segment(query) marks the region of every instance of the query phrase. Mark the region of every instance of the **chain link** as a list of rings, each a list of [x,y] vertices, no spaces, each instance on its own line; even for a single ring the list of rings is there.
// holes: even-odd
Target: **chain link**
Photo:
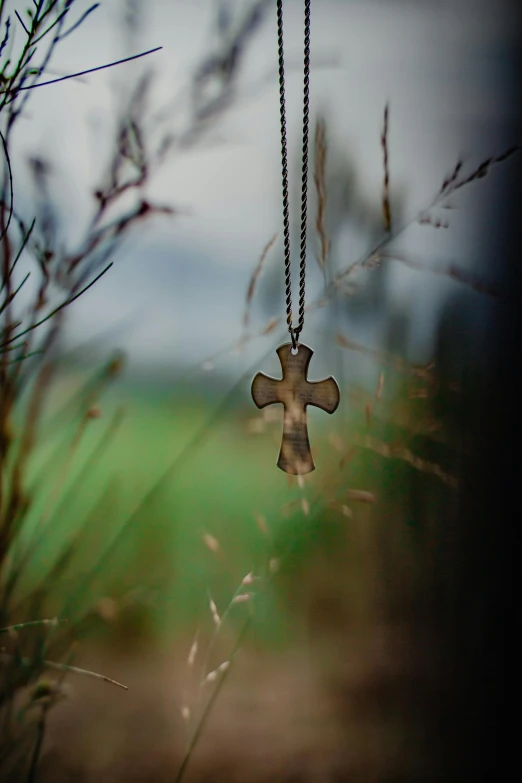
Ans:
[[[310,61],[310,12],[311,0],[305,0],[304,73],[303,120],[301,200],[300,252],[299,301],[298,322],[296,328],[293,324],[292,311],[289,199],[287,140],[285,97],[284,55],[283,38],[283,0],[277,0],[278,51],[279,60],[280,112],[281,136],[282,176],[284,243],[286,318],[294,350],[298,347],[299,337],[304,327],[305,292],[307,204],[308,162]]]

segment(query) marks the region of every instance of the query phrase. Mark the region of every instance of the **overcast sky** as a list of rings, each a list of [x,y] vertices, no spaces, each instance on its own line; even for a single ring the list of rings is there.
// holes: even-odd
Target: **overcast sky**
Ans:
[[[281,227],[278,84],[274,76],[277,65],[275,7],[253,40],[240,79],[238,100],[214,128],[205,145],[177,152],[152,181],[148,197],[183,209],[187,214],[155,221],[133,236],[108,275],[73,307],[69,336],[74,344],[115,324],[125,322],[125,331],[108,335],[104,346],[121,345],[135,362],[197,362],[238,338],[248,280],[264,245]],[[392,187],[404,190],[408,216],[427,204],[461,154],[473,165],[514,142],[506,132],[505,86],[510,64],[505,56],[509,25],[496,4],[473,0],[458,2],[312,0],[312,45],[311,108],[326,113],[333,141],[355,162],[363,195],[378,202],[382,180],[382,158],[379,139],[385,102],[391,102],[389,146]],[[154,97],[156,109],[178,97],[179,109],[172,122],[183,121],[183,86],[188,84],[195,67],[214,44],[212,30],[216,4],[210,0],[146,0],[139,33],[132,41],[122,39],[119,0],[102,0],[100,8],[58,49],[50,70],[62,73],[83,70],[156,45],[164,48],[148,59],[34,91],[26,117],[20,122],[12,156],[23,184],[26,157],[36,153],[52,160],[56,176],[55,196],[72,242],[85,225],[114,105],[114,89],[137,78],[147,64],[157,70]],[[290,159],[297,155],[301,117],[302,1],[285,0],[285,41],[288,66],[287,95]],[[476,250],[476,219],[471,195],[448,236],[412,232],[403,245],[472,263]],[[432,287],[409,270],[395,269],[390,294],[408,301],[419,317],[419,329],[428,333],[437,310]],[[356,250],[353,238],[345,237],[347,262]],[[313,320],[305,336],[313,343]],[[239,12],[246,2],[234,3]]]

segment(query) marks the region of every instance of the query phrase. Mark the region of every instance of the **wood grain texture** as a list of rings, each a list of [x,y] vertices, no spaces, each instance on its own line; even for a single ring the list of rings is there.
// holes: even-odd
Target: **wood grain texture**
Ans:
[[[302,475],[313,471],[315,467],[312,457],[308,436],[306,406],[313,405],[331,414],[337,409],[340,398],[338,383],[331,377],[324,380],[312,382],[307,379],[308,368],[313,352],[308,346],[300,344],[296,355],[291,352],[292,343],[287,343],[277,349],[282,369],[282,380],[272,378],[260,372],[254,378],[252,384],[252,398],[259,409],[275,403],[282,403],[284,407],[284,422],[281,448],[277,464],[285,472],[296,475]]]

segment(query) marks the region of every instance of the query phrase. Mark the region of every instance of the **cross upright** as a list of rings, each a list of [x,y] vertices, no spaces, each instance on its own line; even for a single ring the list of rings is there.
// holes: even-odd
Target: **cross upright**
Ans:
[[[252,396],[257,407],[261,409],[271,404],[282,403],[284,407],[284,421],[281,448],[277,464],[285,472],[296,475],[305,474],[314,470],[315,466],[313,461],[308,438],[306,410],[307,405],[313,405],[331,414],[337,409],[340,397],[339,388],[335,380],[331,377],[321,381],[311,382],[307,380],[307,371],[313,352],[308,346],[300,344],[296,353],[292,353],[292,343],[281,345],[277,350],[282,369],[282,379],[279,380],[258,372],[252,381]]]

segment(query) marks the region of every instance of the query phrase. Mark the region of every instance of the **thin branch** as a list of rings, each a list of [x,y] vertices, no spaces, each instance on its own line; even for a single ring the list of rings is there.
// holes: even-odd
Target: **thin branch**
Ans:
[[[49,314],[39,321],[11,338],[0,345],[0,351],[21,337],[35,329],[47,321],[60,311],[77,299],[93,286],[113,265],[112,261],[108,266],[103,269],[102,272],[97,275],[95,279],[73,296],[68,299],[53,310]]]
[[[4,312],[4,311],[8,306],[15,298],[22,288],[30,276],[31,272],[28,272],[17,288],[7,296],[2,304],[0,304],[0,314]]]
[[[29,35],[30,37],[30,32],[25,25],[20,15],[17,10],[15,10],[15,14],[23,28],[28,37]]]
[[[30,238],[32,232],[34,228],[36,222],[36,218],[34,218],[28,230],[24,236],[20,247],[14,259],[9,272],[9,276],[11,276],[21,255],[25,248]],[[0,291],[1,292],[5,285],[5,281],[3,281]]]
[[[9,40],[10,18],[8,17],[5,24],[5,31],[4,38],[1,44],[0,45],[0,57]]]
[[[57,17],[51,25],[37,38],[32,41],[33,45],[38,43],[57,25],[63,24],[63,22],[72,7],[69,4]],[[57,43],[59,39],[58,35],[54,43]]]
[[[5,137],[0,130],[0,136],[4,150],[5,157],[8,169],[9,186],[10,194],[9,214],[7,222],[0,236],[0,241],[3,239],[10,225],[13,213],[14,204],[12,171],[8,146]]]
[[[73,24],[71,28],[64,33],[60,35],[60,41],[62,40],[80,26],[84,22],[86,18],[90,13],[98,8],[100,4],[97,3],[92,6],[86,11],[84,13],[77,22]]]
[[[23,87],[19,87],[16,91],[28,90],[60,82],[116,66],[148,55],[163,49],[164,47],[160,46],[150,50],[116,61],[100,66],[88,69],[55,79]]]

